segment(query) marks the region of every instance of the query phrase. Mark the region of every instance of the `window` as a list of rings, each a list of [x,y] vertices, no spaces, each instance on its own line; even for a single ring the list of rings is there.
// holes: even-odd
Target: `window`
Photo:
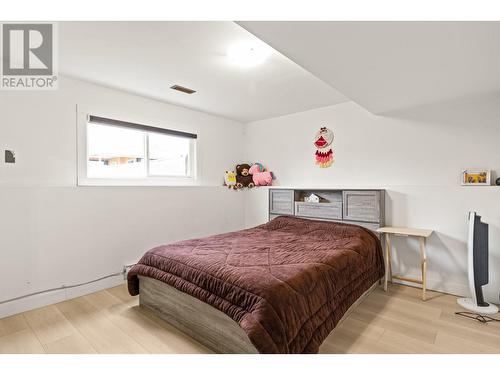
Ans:
[[[109,119],[95,116],[89,116],[85,124],[86,144],[86,150],[84,163],[80,162],[81,167],[85,170],[85,174],[79,173],[79,184],[86,185],[110,185],[115,184],[124,185],[137,183],[146,185],[169,184],[169,182],[189,182],[194,180],[195,174],[195,144],[197,136],[194,134]]]

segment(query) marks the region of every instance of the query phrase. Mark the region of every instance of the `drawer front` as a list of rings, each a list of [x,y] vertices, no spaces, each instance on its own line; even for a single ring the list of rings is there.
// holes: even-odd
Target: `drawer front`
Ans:
[[[346,220],[368,222],[378,223],[380,220],[380,191],[343,191],[343,219]]]
[[[299,216],[315,218],[342,219],[342,202],[326,203],[319,203],[299,202],[295,202],[295,215]]]
[[[276,214],[293,215],[294,213],[294,190],[269,190],[270,208],[270,213]]]

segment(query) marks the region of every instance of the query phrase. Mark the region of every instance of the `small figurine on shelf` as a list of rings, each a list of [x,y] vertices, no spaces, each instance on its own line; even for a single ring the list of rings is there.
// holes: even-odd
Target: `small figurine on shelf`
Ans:
[[[304,202],[313,203],[319,203],[320,201],[320,197],[313,193],[308,196],[304,197]]]
[[[236,175],[234,171],[225,171],[224,182],[225,180],[225,186],[226,186],[230,189],[236,189]]]

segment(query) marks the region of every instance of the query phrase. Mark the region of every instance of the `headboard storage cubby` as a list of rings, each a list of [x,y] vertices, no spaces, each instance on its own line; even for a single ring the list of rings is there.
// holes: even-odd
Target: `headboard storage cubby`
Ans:
[[[355,224],[374,230],[385,225],[385,190],[375,190],[353,189],[346,190],[332,189],[291,189],[271,188],[269,191],[269,220],[281,215],[288,215],[311,219],[337,221]],[[319,202],[307,202],[305,199],[313,194],[319,197]]]

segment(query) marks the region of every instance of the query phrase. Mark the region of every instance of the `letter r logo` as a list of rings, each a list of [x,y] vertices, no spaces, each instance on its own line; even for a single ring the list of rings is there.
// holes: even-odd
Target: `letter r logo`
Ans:
[[[53,75],[53,24],[3,24],[3,28],[2,32],[3,36],[3,55],[4,59],[3,68],[3,75],[13,75],[18,76],[25,75],[34,76]]]

